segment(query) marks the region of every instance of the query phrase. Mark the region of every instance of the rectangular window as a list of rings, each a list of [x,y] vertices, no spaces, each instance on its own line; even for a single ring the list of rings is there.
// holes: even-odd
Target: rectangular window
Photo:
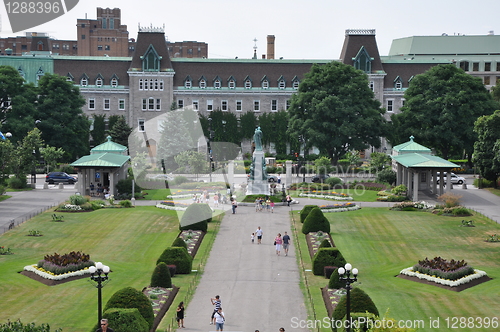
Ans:
[[[104,99],[104,110],[110,110],[110,99]]]
[[[81,39],[83,40],[87,38],[86,37],[85,35],[81,35]]]
[[[479,71],[479,63],[477,62],[473,62],[473,71]]]
[[[97,48],[98,51],[102,51],[103,49],[102,45],[98,45]]]
[[[156,110],[161,110],[161,99],[157,98],[156,101]]]
[[[224,111],[228,111],[228,101],[226,100],[222,100],[221,103],[221,110]]]
[[[488,71],[487,72],[491,71],[491,62],[485,62],[484,67],[485,65],[484,70],[484,71]]]
[[[370,81],[369,86],[372,91],[374,91],[374,81]]]
[[[103,29],[107,29],[107,20],[106,18],[102,18],[102,27]]]
[[[140,132],[144,132],[145,130],[145,120],[143,119],[138,119],[138,131]]]
[[[484,85],[490,85],[490,76],[485,76],[484,79]]]
[[[260,112],[260,100],[254,100],[254,112]]]
[[[153,98],[149,98],[148,101],[148,110],[154,110],[155,108],[155,99]]]
[[[290,100],[289,98],[286,102],[286,110],[287,108],[287,111],[290,106]]]
[[[207,111],[212,111],[213,109],[213,100],[207,100]]]
[[[236,103],[236,111],[242,111],[242,100],[237,100]]]
[[[114,18],[109,18],[109,27],[110,29],[114,29]]]
[[[88,102],[88,106],[89,110],[94,110],[95,108],[95,98],[89,98]]]
[[[119,110],[125,110],[125,99],[119,99]]]
[[[177,103],[177,107],[179,108],[183,108],[184,106],[184,101],[183,99],[179,99]]]
[[[141,78],[139,81],[139,90],[143,90],[143,81]]]
[[[110,45],[105,45],[105,50],[108,51],[110,50]]]
[[[198,100],[193,100],[192,105],[193,105],[193,109],[195,110],[199,110],[199,104]]]
[[[388,100],[387,103],[387,112],[393,112],[393,100]]]
[[[144,98],[142,100],[142,109],[143,111],[147,110],[147,100],[148,99]]]
[[[277,111],[278,109],[278,101],[276,100],[272,100],[271,103],[271,111]]]
[[[463,62],[460,62],[460,68],[467,72],[468,70],[469,72],[469,62],[465,61],[461,61]]]
[[[496,63],[496,70],[497,72],[500,71],[500,61]]]

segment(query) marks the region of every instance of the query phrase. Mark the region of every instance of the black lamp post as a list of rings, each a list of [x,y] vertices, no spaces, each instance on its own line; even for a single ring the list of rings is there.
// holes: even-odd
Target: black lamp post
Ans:
[[[100,262],[96,262],[94,266],[89,267],[91,281],[95,282],[95,286],[98,290],[98,323],[100,323],[102,316],[102,288],[106,285],[109,280],[108,277],[108,273],[110,272],[110,268],[104,265]]]
[[[212,151],[210,143],[213,137],[212,130],[212,118],[208,118],[209,124],[209,131],[208,144],[209,162],[209,181],[212,182],[212,170],[214,165],[213,164],[213,160]]]
[[[345,282],[345,288],[347,293],[346,304],[346,315],[347,320],[346,331],[349,332],[351,331],[351,327],[350,304],[350,291],[352,288],[351,284],[357,281],[358,269],[356,268],[353,269],[351,264],[347,263],[344,267],[340,267],[338,270],[339,276],[339,280]],[[350,276],[352,271],[352,277]]]

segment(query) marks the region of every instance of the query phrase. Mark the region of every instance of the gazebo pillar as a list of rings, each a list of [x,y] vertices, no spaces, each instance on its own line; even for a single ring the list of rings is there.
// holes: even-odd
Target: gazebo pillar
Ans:
[[[413,174],[413,189],[412,200],[413,202],[417,202],[418,200],[419,180],[419,173],[416,171],[414,171]]]

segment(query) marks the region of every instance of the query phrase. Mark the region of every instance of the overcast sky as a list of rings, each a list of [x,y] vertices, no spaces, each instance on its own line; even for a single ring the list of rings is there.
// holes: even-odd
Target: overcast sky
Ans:
[[[165,27],[165,33],[170,41],[197,41],[209,43],[209,58],[252,58],[255,37],[258,57],[266,53],[266,35],[275,35],[275,56],[287,59],[339,59],[346,29],[375,29],[380,55],[388,55],[392,39],[418,35],[437,35],[446,34],[486,35],[490,30],[500,35],[500,0],[482,0],[475,2],[460,0],[453,1],[443,0],[396,1],[378,0],[339,1],[329,0],[230,0],[180,0],[176,1],[160,0],[80,0],[76,7],[64,15],[28,31],[47,32],[52,38],[76,40],[76,19],[83,18],[96,19],[96,7],[121,8],[122,24],[127,24],[130,38],[136,38],[139,24],[143,26]],[[5,6],[1,6],[1,37],[24,35],[24,31],[12,34]]]

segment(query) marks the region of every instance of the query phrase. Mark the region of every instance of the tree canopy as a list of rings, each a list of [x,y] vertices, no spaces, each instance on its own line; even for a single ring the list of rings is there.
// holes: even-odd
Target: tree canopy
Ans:
[[[494,182],[496,187],[496,181],[500,173],[500,114],[500,110],[496,110],[494,114],[478,118],[474,125],[474,131],[478,134],[478,139],[474,145],[474,151],[473,160],[479,169],[481,175],[486,179]]]
[[[324,65],[314,64],[299,86],[298,93],[292,96],[291,104],[288,110],[290,119],[289,126],[289,133],[296,137],[302,136],[305,140],[306,148],[317,147],[321,153],[331,157],[334,164],[350,150],[363,150],[371,146],[380,147],[380,138],[386,135],[387,124],[383,116],[385,112],[380,106],[380,102],[374,98],[373,92],[369,87],[367,75],[351,66],[337,62],[332,62]]]
[[[470,156],[473,150],[473,145],[477,138],[474,128],[474,122],[479,116],[492,114],[498,106],[486,89],[479,78],[473,77],[454,65],[450,64],[435,66],[424,73],[414,77],[404,95],[406,102],[400,114],[396,114],[391,117],[393,126],[392,134],[389,138],[392,144],[396,145],[408,140],[411,135],[415,136],[422,145],[436,149],[443,158],[447,159],[453,156],[461,157],[464,152]]]

